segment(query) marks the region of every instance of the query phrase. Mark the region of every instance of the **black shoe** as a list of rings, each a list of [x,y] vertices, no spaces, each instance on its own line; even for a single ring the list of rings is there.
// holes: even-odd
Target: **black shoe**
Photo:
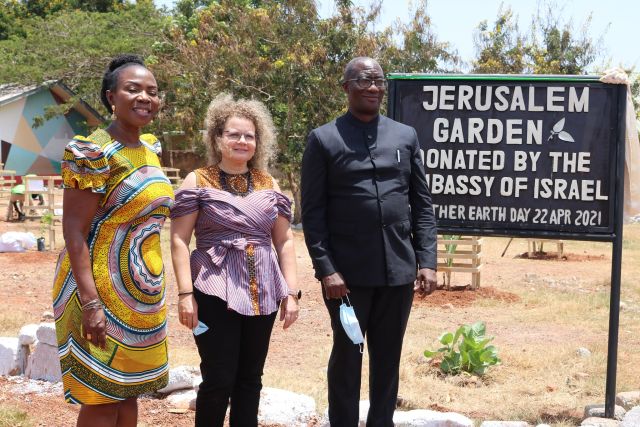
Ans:
[[[18,216],[18,221],[23,222],[21,221],[25,221],[26,217],[26,215],[22,213],[19,213]]]

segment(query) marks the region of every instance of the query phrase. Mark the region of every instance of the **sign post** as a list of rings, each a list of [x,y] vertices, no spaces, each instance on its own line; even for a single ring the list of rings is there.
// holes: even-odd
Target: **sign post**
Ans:
[[[605,414],[608,418],[614,415],[621,271],[624,153],[624,123],[626,86],[601,83],[595,76],[541,76],[389,74],[388,116],[416,128],[420,143],[440,233],[603,241],[612,243],[611,289]]]

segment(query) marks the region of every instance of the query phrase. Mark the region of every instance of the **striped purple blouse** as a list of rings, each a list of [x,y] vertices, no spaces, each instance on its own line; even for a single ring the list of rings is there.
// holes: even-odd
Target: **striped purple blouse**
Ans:
[[[278,264],[271,240],[271,231],[279,214],[291,221],[291,204],[288,198],[275,190],[260,190],[241,197],[211,187],[201,187],[177,191],[171,219],[199,211],[195,226],[196,248],[192,253],[190,263],[193,286],[203,293],[215,296],[227,302],[228,308],[244,315],[268,315],[278,310],[280,301],[288,295],[288,288]]]

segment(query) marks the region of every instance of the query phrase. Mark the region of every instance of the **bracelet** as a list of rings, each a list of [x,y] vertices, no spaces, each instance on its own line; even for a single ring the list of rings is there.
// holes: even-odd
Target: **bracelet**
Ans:
[[[301,299],[302,295],[302,291],[299,289],[295,291],[291,290],[288,291],[288,295],[294,297],[295,300],[298,301]]]
[[[81,311],[100,309],[104,308],[103,307],[103,305],[100,300],[96,298],[86,303],[81,306]]]
[[[178,296],[188,295],[193,294],[193,291],[189,291],[187,292],[180,292],[179,291]]]

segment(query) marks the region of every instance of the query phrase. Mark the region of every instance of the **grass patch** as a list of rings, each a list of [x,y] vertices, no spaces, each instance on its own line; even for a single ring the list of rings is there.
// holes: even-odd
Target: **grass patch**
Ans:
[[[0,405],[0,427],[29,427],[33,425],[28,418],[27,413],[14,408],[4,406]]]
[[[34,323],[33,321],[32,314],[27,311],[17,310],[11,310],[10,312],[5,310],[4,312],[0,313],[0,336],[16,336],[21,328],[23,326],[29,323]]]

